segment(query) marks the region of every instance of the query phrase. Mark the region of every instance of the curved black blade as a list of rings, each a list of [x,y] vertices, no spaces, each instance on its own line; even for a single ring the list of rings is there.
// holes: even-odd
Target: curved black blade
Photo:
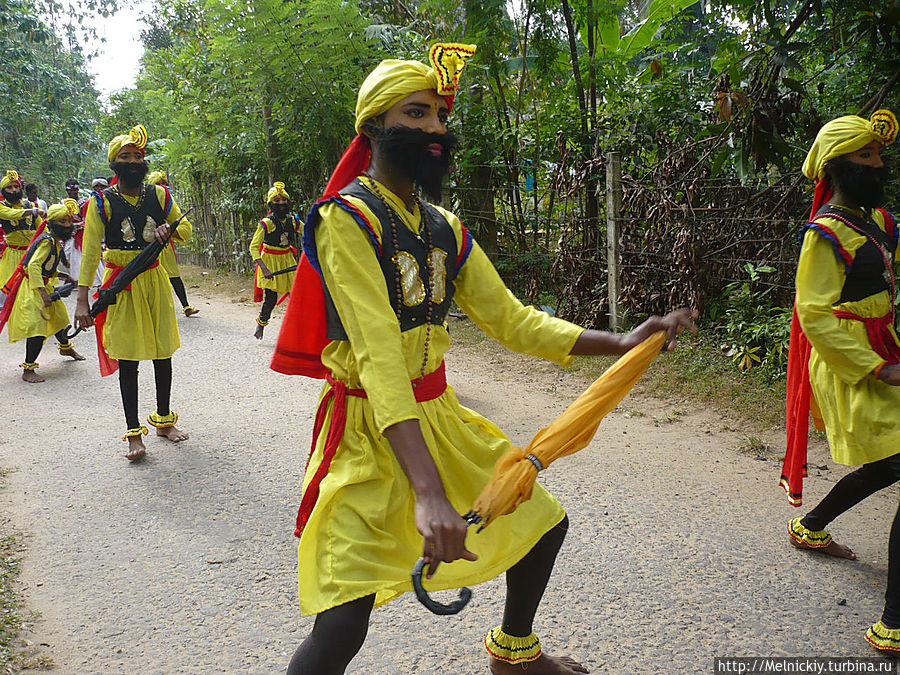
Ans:
[[[422,584],[422,577],[425,566],[424,558],[419,558],[412,572],[412,582],[415,593],[419,601],[428,609],[433,613],[437,615],[453,615],[459,613],[468,603],[471,599],[472,595],[472,591],[467,587],[460,589],[459,598],[451,603],[447,604],[440,603],[432,599],[425,590]]]

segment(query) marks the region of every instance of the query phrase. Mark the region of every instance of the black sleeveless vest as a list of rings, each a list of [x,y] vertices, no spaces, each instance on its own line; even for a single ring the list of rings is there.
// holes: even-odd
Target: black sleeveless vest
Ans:
[[[157,197],[156,186],[149,184],[144,186],[142,198],[136,207],[132,205],[119,195],[114,186],[103,190],[104,199],[109,203],[111,212],[105,226],[105,241],[108,249],[141,250],[155,239],[154,231],[156,227],[165,223],[165,215]]]
[[[458,251],[456,236],[447,219],[436,209],[425,201],[421,203],[423,214],[431,231],[432,253],[432,279],[422,279],[429,268],[427,261],[428,250],[425,241],[404,225],[400,216],[395,213],[394,218],[397,223],[397,247],[395,251],[387,205],[365,187],[358,178],[339,193],[362,200],[382,225],[382,251],[379,258],[392,308],[399,313],[401,332],[426,324],[425,282],[429,284],[433,304],[431,320],[432,325],[443,325],[455,291],[456,266]],[[326,308],[327,338],[335,340],[348,339],[331,297],[323,281]],[[398,276],[401,284],[402,299],[397,297]]]
[[[31,230],[36,230],[38,218],[32,214],[28,214],[23,218],[19,220],[10,220],[0,219],[0,227],[8,234],[16,231]],[[32,209],[34,205],[28,199],[22,199],[21,206],[14,206],[6,204],[12,208]]]
[[[266,231],[263,241],[264,245],[284,247],[296,245],[296,234],[294,217],[292,213],[287,213],[280,223],[279,223],[275,216],[268,216],[262,220],[271,222],[274,226],[271,232]]]
[[[866,241],[856,252],[846,277],[838,303],[853,302],[890,289],[889,281],[884,277],[886,270],[883,257],[877,246],[867,237]],[[897,242],[878,226],[871,217],[863,218],[851,211],[832,205],[825,204],[817,213],[814,221],[825,214],[834,213],[841,216],[872,237],[889,253],[892,263],[896,252]]]
[[[56,273],[58,266],[65,258],[61,245],[48,234],[44,234],[31,244],[23,260],[23,267],[27,267],[41,242],[49,240],[51,244],[51,250],[41,267],[41,273],[42,277],[48,278],[52,276]]]

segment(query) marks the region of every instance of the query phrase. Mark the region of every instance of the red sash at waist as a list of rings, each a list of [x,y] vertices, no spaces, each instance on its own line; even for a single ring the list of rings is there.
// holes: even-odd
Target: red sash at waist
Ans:
[[[263,245],[260,252],[269,254],[280,255],[287,254],[292,252],[291,246],[283,249],[279,248],[270,248],[269,246]]]
[[[28,247],[27,245],[25,246],[19,246],[7,243],[6,244],[6,248],[9,248],[14,250],[27,251]]]
[[[848,311],[840,310],[834,310],[834,315],[838,318],[860,321],[864,323],[869,342],[873,350],[890,364],[900,364],[900,348],[890,329],[893,319],[892,312],[880,317],[863,317]]]
[[[318,498],[320,485],[327,474],[343,435],[346,422],[346,396],[367,398],[365,389],[349,389],[344,382],[332,379],[330,372],[326,377],[330,388],[321,401],[317,410],[312,437],[310,460],[315,450],[328,408],[329,401],[334,400],[331,422],[323,450],[323,458],[302,496],[296,522],[295,536],[300,537]],[[447,387],[444,361],[436,370],[424,376],[414,387],[413,392],[417,403],[436,399],[443,394]]]

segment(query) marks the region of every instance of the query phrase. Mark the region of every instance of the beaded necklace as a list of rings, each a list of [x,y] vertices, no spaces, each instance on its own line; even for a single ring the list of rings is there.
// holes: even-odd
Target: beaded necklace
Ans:
[[[419,385],[424,378],[429,356],[433,314],[432,291],[432,268],[433,250],[431,226],[427,213],[418,197],[414,196],[415,202],[418,206],[421,219],[424,237],[416,235],[426,245],[426,273],[423,282],[425,292],[426,312],[425,338],[423,352],[423,359],[419,377],[411,382],[414,389]],[[395,216],[395,212],[384,196],[375,180],[367,173],[363,173],[368,180],[366,184],[384,206],[388,214],[390,233],[395,253],[394,260],[395,266],[397,262],[397,254],[399,250],[397,232],[398,227]],[[399,325],[401,318],[401,309],[403,301],[402,274],[398,266],[395,276],[395,312]]]

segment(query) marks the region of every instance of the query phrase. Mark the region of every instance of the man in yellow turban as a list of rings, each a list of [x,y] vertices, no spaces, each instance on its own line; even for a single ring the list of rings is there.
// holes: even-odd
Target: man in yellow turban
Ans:
[[[782,481],[792,504],[801,505],[809,413],[824,424],[833,458],[837,463],[861,467],[842,478],[808,515],[788,522],[789,540],[799,548],[818,550],[836,557],[856,559],[851,549],[834,541],[825,527],[841,514],[874,493],[900,480],[900,348],[894,328],[896,289],[893,266],[898,240],[897,220],[883,208],[886,171],[881,155],[883,148],[897,140],[897,120],[889,110],[879,110],[869,120],[851,114],[831,121],[821,128],[803,165],[803,174],[817,183],[811,219],[805,227],[796,277],[795,319],[792,327],[788,379],[788,442]],[[880,650],[900,654],[900,510],[891,531],[886,602],[882,619],[868,630],[865,638]]]
[[[141,360],[153,360],[157,407],[146,420],[157,429],[157,435],[175,443],[187,440],[188,435],[176,427],[178,416],[170,407],[172,376],[172,356],[181,344],[168,277],[157,259],[136,277],[125,290],[118,293],[115,303],[96,317],[98,348],[102,376],[118,371],[127,430],[123,437],[129,446],[126,458],[133,461],[142,458],[147,452],[141,437],[149,432],[140,422],[138,411],[138,365]],[[86,212],[75,327],[88,328],[96,323],[89,309],[88,293],[101,253],[101,242],[105,242],[106,250],[104,256],[106,270],[101,288],[109,287],[121,271],[153,240],[166,244],[170,237],[182,242],[191,236],[192,224],[184,218],[173,232],[170,226],[183,215],[166,187],[143,183],[149,167],[143,157],[148,135],[141,125],[127,133],[116,137],[109,143],[108,160],[116,175],[116,184],[92,195]]]
[[[189,317],[198,314],[200,310],[191,305],[188,300],[185,285],[181,278],[173,241],[170,240],[169,245],[164,248],[159,257],[160,262],[167,274],[174,291],[183,308],[184,316]],[[147,184],[169,186],[166,173],[161,171],[153,171],[147,177]]]
[[[6,244],[0,256],[0,289],[9,281],[23,257],[42,217],[46,215],[42,209],[23,198],[23,184],[15,170],[8,170],[0,178],[0,225],[5,235]],[[0,294],[0,303],[4,296]]]
[[[85,360],[74,348],[67,336],[67,329],[70,324],[67,309],[60,298],[51,299],[57,274],[57,267],[65,257],[62,243],[71,238],[73,231],[73,216],[78,210],[77,202],[67,198],[64,203],[51,205],[48,209],[46,227],[30,244],[23,258],[22,275],[10,293],[8,301],[11,305],[10,311],[0,312],[0,328],[8,321],[8,335],[11,343],[22,339],[26,340],[25,361],[20,365],[23,369],[22,379],[32,384],[46,381],[36,371],[39,365],[37,360],[47,337],[55,334],[60,355],[68,356],[77,361]]]
[[[286,191],[284,183],[276,181],[265,196],[269,213],[259,221],[249,248],[256,267],[254,282],[254,302],[262,302],[254,335],[257,339],[261,340],[279,296],[290,292],[294,279],[294,272],[288,270],[296,267],[297,237],[302,233],[303,223],[297,214],[292,212],[290,195]]]
[[[505,286],[489,260],[454,214],[419,198],[417,188],[438,199],[454,142],[446,127],[459,74],[474,45],[434,45],[429,66],[415,61],[383,61],[364,81],[357,100],[356,137],[306,221],[303,238],[304,254],[271,366],[278,371],[325,378],[297,520],[300,611],[317,615],[314,628],[292,657],[289,675],[335,675],[344,672],[364,641],[371,610],[412,589],[410,572],[419,555],[428,562],[429,590],[454,588],[485,581],[507,570],[507,599],[503,622],[484,637],[492,673],[571,674],[588,671],[570,658],[545,655],[531,626],[569,523],[563,507],[538,484],[531,499],[491,525],[498,530],[466,540],[466,523],[460,516],[473,502],[511,442],[493,423],[460,405],[446,381],[443,358],[450,344],[445,319],[453,300],[482,328],[512,349],[568,365],[577,354],[622,354],[658,329],[667,329],[672,336],[693,325],[687,310],[652,318],[627,336],[588,330],[522,305]]]

